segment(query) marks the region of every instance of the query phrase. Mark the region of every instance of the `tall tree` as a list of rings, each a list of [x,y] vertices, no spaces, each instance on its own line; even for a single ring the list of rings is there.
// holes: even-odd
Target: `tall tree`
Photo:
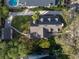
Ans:
[[[50,45],[49,41],[45,39],[41,39],[39,42],[39,46],[42,48],[49,48],[50,46]]]

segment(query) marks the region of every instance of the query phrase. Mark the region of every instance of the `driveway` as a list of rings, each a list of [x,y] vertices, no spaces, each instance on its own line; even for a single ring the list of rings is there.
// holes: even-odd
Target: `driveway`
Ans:
[[[26,16],[24,15],[29,16],[30,16],[34,14],[34,12],[33,11],[25,10],[22,12],[10,12],[9,16],[10,15],[15,16]],[[40,15],[50,14],[53,15],[61,14],[63,12],[61,11],[39,11],[40,13]]]

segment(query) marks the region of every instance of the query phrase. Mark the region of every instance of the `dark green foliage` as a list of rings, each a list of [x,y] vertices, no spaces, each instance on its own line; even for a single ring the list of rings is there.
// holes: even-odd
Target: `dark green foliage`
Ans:
[[[0,44],[0,59],[5,59],[3,58],[7,59],[12,58],[10,59],[15,59],[19,57],[23,57],[27,55],[29,52],[28,48],[27,50],[27,45],[21,41],[16,40],[12,40],[7,42],[5,41],[1,41]]]
[[[42,39],[42,41],[41,39],[42,43],[46,43],[43,41],[46,40],[48,43],[49,41],[50,46],[47,48],[42,48],[40,45],[39,47],[40,43],[41,45],[40,40],[38,40],[34,42],[32,53],[33,54],[48,54],[50,55],[41,59],[50,59],[48,58],[53,59],[69,59],[68,55],[67,55],[64,53],[62,48],[61,45],[57,44],[54,37],[49,38],[47,41],[46,39]],[[37,42],[39,43],[36,43]],[[44,46],[43,45],[43,47],[44,47]]]

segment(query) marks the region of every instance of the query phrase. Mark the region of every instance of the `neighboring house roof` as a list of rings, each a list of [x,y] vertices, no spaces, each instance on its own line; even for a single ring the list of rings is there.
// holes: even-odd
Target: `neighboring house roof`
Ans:
[[[31,36],[29,37],[34,38],[48,38],[54,35],[57,35],[57,32],[60,31],[58,30],[62,28],[63,24],[61,21],[61,19],[57,17],[50,15],[43,15],[39,18],[41,19],[38,19],[35,23],[31,22],[30,31]]]
[[[47,6],[51,3],[53,4],[51,5],[56,5],[58,2],[58,0],[19,0],[19,2],[24,4],[24,3],[28,6]]]
[[[29,6],[30,7],[30,6],[49,6],[49,3],[50,5],[57,5],[59,3],[59,0],[12,0],[10,1],[10,0],[5,1],[7,2],[7,5],[11,7],[26,7],[26,6]],[[13,1],[13,2],[12,2]]]

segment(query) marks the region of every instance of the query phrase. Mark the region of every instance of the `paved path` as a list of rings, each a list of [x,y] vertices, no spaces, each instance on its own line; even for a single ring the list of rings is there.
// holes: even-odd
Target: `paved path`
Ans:
[[[9,16],[10,15],[15,16],[26,16],[24,15],[29,16],[30,16],[34,14],[34,12],[33,11],[25,10],[22,12],[10,12]],[[61,14],[61,11],[39,11],[40,13],[40,15],[50,14],[54,15]]]

